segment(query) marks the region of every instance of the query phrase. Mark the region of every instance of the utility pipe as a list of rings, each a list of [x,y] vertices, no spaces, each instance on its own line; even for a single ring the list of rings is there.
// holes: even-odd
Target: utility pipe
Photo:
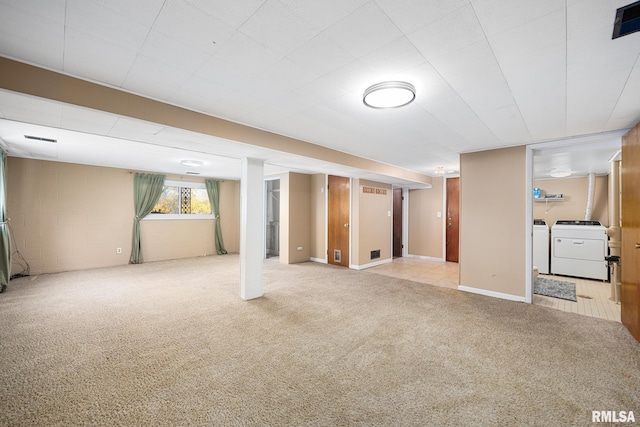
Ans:
[[[588,182],[587,201],[584,219],[587,220],[591,220],[591,217],[593,209],[593,202],[595,187],[595,174],[591,172],[588,176]]]

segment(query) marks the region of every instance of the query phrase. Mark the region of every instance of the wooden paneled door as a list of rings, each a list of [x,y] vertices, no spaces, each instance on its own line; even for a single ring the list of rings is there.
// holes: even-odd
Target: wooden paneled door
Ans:
[[[622,218],[621,278],[621,320],[635,338],[640,342],[640,124],[637,125],[623,137],[621,168]]]
[[[403,257],[403,243],[402,239],[403,231],[403,202],[402,189],[398,188],[393,190],[393,257]]]
[[[446,210],[447,214],[446,243],[446,261],[453,262],[459,262],[459,178],[448,178],[446,181]]]
[[[348,267],[349,263],[350,204],[350,182],[349,178],[328,175],[328,251],[327,259],[329,264],[338,265]]]

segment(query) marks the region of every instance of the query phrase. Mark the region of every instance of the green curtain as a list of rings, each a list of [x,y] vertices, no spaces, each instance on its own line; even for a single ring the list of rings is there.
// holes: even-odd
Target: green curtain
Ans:
[[[217,254],[219,255],[228,254],[224,246],[222,234],[221,230],[219,210],[219,181],[215,180],[209,180],[205,180],[205,184],[207,191],[212,210],[215,220],[215,245]]]
[[[0,149],[0,292],[3,292],[6,288],[10,280],[11,262],[11,253],[10,236],[7,222],[6,207],[6,153]]]
[[[163,190],[165,175],[142,174],[136,173],[134,180],[134,203],[135,215],[133,227],[132,250],[129,262],[132,264],[139,264],[143,263],[142,249],[141,244],[140,221],[152,211],[158,200]]]

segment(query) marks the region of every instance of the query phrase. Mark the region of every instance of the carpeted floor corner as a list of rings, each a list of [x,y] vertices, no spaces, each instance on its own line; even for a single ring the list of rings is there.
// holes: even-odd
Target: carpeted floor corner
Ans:
[[[640,344],[618,323],[386,277],[370,273],[311,263],[285,266],[272,261],[264,262],[264,298],[243,302],[239,297],[239,266],[236,254],[29,277],[12,281],[5,294],[0,295],[0,388],[2,399],[0,425],[384,425],[584,425],[590,423],[592,410],[634,410],[640,416]]]

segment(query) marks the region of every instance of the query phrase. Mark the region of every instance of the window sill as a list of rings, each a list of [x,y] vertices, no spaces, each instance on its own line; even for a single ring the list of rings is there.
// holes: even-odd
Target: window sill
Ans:
[[[148,214],[142,221],[151,220],[213,220],[215,219],[213,214]]]

